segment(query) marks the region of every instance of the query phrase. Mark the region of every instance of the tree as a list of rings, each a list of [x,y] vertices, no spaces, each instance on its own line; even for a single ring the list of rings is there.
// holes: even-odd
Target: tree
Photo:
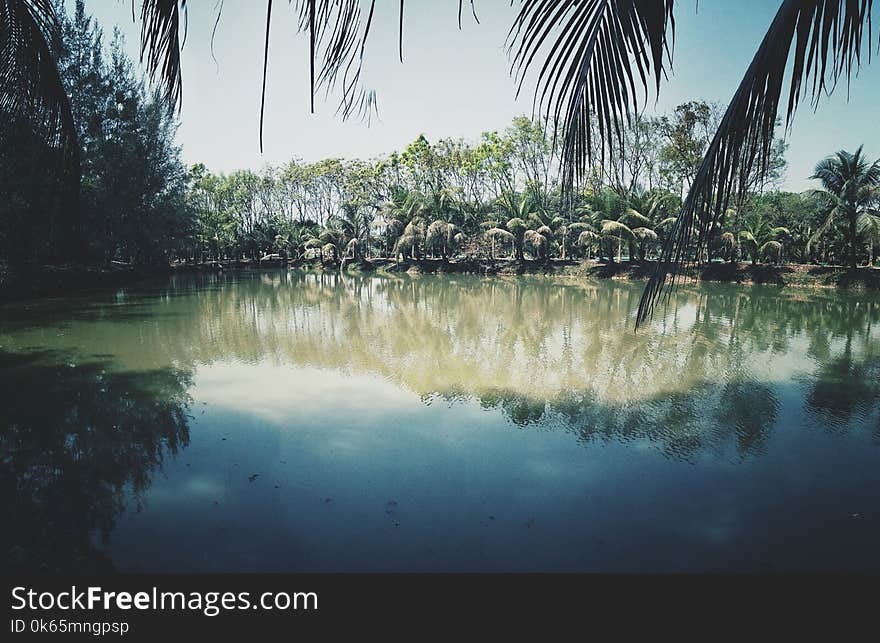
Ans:
[[[863,148],[859,147],[854,154],[841,150],[819,162],[811,178],[819,180],[823,186],[821,190],[813,192],[819,198],[826,213],[826,220],[813,236],[813,241],[830,228],[840,218],[845,222],[847,243],[849,248],[849,265],[854,268],[857,264],[860,231],[870,231],[874,226],[874,217],[878,217],[877,202],[880,192],[880,159],[870,163],[863,156]]]
[[[545,0],[523,0],[510,33],[513,68],[521,86],[532,69],[540,69],[535,93],[536,111],[543,112],[559,138],[565,190],[583,181],[596,156],[623,150],[623,126],[645,96],[658,89],[672,64],[673,0],[589,0],[567,3],[552,11]],[[842,2],[835,0],[783,0],[707,147],[653,275],[646,288],[637,319],[642,322],[652,311],[668,276],[690,257],[702,254],[694,245],[706,247],[712,230],[758,167],[763,173],[768,166],[787,69],[791,71],[784,118],[789,122],[805,95],[814,100],[854,77],[870,39],[863,37],[865,26],[871,24],[872,1]],[[0,13],[0,35],[11,44],[3,49],[11,59],[0,77],[2,93],[17,114],[49,119],[51,126],[42,134],[60,150],[70,149],[75,136],[67,96],[59,87],[56,68],[44,53],[57,21],[49,3],[39,0],[6,0]],[[343,116],[368,115],[376,106],[376,96],[359,82],[373,11],[363,12],[332,0],[311,0],[298,3],[300,29],[307,32],[311,43],[310,89],[313,98],[318,88],[341,91],[340,110]],[[150,75],[159,81],[169,105],[180,101],[182,80],[180,60],[181,0],[142,0],[142,46]],[[399,27],[402,41],[404,5],[401,1]],[[264,65],[263,96],[265,100],[266,70]],[[271,6],[268,2],[267,23],[271,20]]]
[[[96,263],[118,260],[144,264],[165,262],[172,254],[182,252],[195,231],[184,201],[185,173],[175,139],[177,123],[166,102],[148,90],[124,52],[121,36],[115,31],[108,50],[104,45],[103,34],[78,0],[70,17],[65,14],[61,4],[51,10],[57,25],[51,53],[57,78],[69,99],[70,115],[76,141],[78,198],[73,204],[51,170],[33,168],[35,192],[24,196],[32,181],[24,180],[30,160],[42,166],[52,148],[33,135],[26,150],[21,132],[11,139],[7,135],[0,155],[10,154],[14,163],[3,174],[16,185],[10,192],[22,198],[5,199],[9,213],[0,213],[0,229],[11,226],[9,240],[17,237],[22,241],[0,247],[0,254],[8,255],[12,264],[25,263],[71,259]],[[12,8],[5,3],[0,15]],[[0,127],[5,132],[9,126],[5,120]]]
[[[523,261],[524,257],[523,250],[525,233],[527,229],[526,223],[519,217],[514,217],[507,221],[506,227],[512,236],[514,245],[515,256],[518,261]]]
[[[790,235],[790,231],[784,227],[772,227],[767,219],[758,212],[754,212],[745,222],[744,228],[739,234],[740,241],[750,252],[753,264],[759,264],[761,256],[771,256],[778,262],[781,257],[783,245],[780,239]]]

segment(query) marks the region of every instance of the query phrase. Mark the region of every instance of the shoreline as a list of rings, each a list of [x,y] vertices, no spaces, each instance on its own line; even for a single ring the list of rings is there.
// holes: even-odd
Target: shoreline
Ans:
[[[647,281],[656,263],[652,261],[638,262],[605,263],[592,261],[551,260],[547,262],[532,260],[519,262],[512,260],[479,260],[450,262],[439,259],[422,259],[397,263],[386,260],[367,265],[365,269],[395,274],[403,272],[423,274],[472,274],[484,276],[511,276],[524,275],[581,278],[593,280],[609,279],[638,282]],[[845,290],[880,290],[880,268],[831,266],[808,264],[763,264],[715,262],[701,266],[688,267],[681,271],[680,278],[692,282],[732,283],[744,285],[774,285],[782,287],[831,288]],[[311,267],[320,270],[338,270],[338,267]],[[357,268],[364,271],[363,261]]]
[[[318,261],[287,261],[283,260],[259,261],[231,260],[231,261],[149,267],[114,265],[101,267],[79,266],[44,266],[35,271],[30,279],[11,282],[0,279],[0,304],[78,294],[94,289],[130,287],[143,282],[182,273],[227,272],[242,272],[258,270],[296,269],[323,272],[339,272],[340,264],[322,264]],[[378,274],[471,274],[481,276],[546,276],[599,280],[646,281],[656,262],[630,263],[608,263],[552,259],[548,261],[500,259],[492,261],[483,259],[465,260],[422,259],[397,262],[387,259],[366,259],[346,264],[345,272],[351,274],[374,272]],[[679,275],[689,282],[710,282],[749,285],[757,284],[805,288],[831,288],[845,290],[880,290],[880,268],[829,266],[806,264],[759,264],[726,262],[686,268]]]

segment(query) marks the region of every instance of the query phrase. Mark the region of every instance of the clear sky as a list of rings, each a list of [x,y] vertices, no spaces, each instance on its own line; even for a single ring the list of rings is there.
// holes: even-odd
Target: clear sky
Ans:
[[[211,34],[217,12],[216,0],[191,0],[183,64],[183,110],[179,137],[186,163],[204,162],[214,172],[282,163],[295,156],[310,162],[326,157],[370,158],[401,148],[423,132],[431,141],[443,137],[477,138],[483,131],[504,128],[515,115],[532,113],[528,91],[517,101],[504,42],[515,13],[508,0],[475,0],[479,24],[468,14],[466,1],[460,32],[457,23],[458,0],[407,0],[404,31],[404,65],[397,58],[397,1],[378,0],[364,68],[365,85],[378,91],[379,117],[369,126],[359,122],[341,122],[335,115],[337,100],[316,101],[316,114],[309,114],[308,37],[296,34],[294,9],[286,2],[274,2],[270,46],[264,150],[260,155],[258,133],[266,1],[262,0],[225,0],[214,43],[215,62],[211,53]],[[728,102],[779,5],[778,0],[704,0],[698,3],[686,0],[677,4],[673,76],[663,85],[656,109],[661,113],[686,100],[699,99]],[[869,157],[880,157],[877,109],[880,96],[880,61],[863,68],[848,97],[843,86],[814,113],[809,104],[802,104],[790,132],[786,189],[801,190],[812,186],[807,178],[818,159],[840,148],[853,149],[864,142]],[[129,0],[85,0],[108,35],[115,23],[124,31],[132,56],[137,57],[139,23],[132,22]]]

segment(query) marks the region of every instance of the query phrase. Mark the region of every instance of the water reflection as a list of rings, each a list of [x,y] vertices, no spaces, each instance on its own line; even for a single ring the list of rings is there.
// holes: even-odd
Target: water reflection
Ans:
[[[190,444],[190,431],[201,436],[200,490],[213,508],[225,492],[233,519],[249,512],[259,532],[287,531],[268,517],[295,510],[296,532],[331,533],[325,491],[285,497],[254,497],[259,486],[282,463],[313,474],[299,486],[346,483],[343,490],[357,489],[410,463],[423,471],[446,471],[424,481],[432,516],[463,493],[452,481],[453,462],[503,451],[500,437],[470,429],[502,417],[510,459],[487,469],[481,484],[498,486],[499,498],[519,493],[516,464],[553,445],[553,455],[529,465],[545,492],[568,497],[551,479],[589,475],[599,448],[617,458],[602,471],[630,471],[619,447],[633,455],[648,450],[660,457],[637,466],[675,478],[681,466],[713,464],[689,482],[679,497],[700,496],[706,479],[728,475],[725,466],[767,467],[762,475],[797,463],[804,481],[826,464],[845,471],[857,451],[863,459],[862,442],[880,443],[880,357],[873,328],[880,314],[876,296],[713,285],[682,287],[649,327],[633,332],[633,318],[641,291],[639,284],[445,276],[364,276],[277,272],[260,274],[181,276],[151,288],[3,308],[0,326],[2,501],[20,519],[2,534],[10,565],[58,567],[103,565],[106,540],[124,510],[136,510],[168,458]],[[610,528],[617,509],[594,515],[580,507],[582,519],[569,518],[566,530]],[[832,508],[857,485],[866,494],[866,479],[841,480],[826,498],[813,494],[811,501]],[[290,547],[271,540],[262,546],[274,564],[300,569],[309,556],[288,560]],[[667,544],[735,532],[712,510],[725,527],[699,524],[689,536],[665,534]],[[765,491],[738,479],[731,512]],[[191,395],[221,409],[190,418]],[[202,514],[191,503],[164,515],[168,522]],[[233,545],[219,543],[230,528],[221,524],[206,547],[228,552]],[[234,457],[216,450],[221,429],[227,445],[240,438]],[[826,453],[820,436],[854,440]],[[375,458],[373,477],[360,479],[364,464],[347,460]],[[465,447],[431,442],[450,430]],[[454,534],[465,542],[475,536],[462,525]],[[233,469],[253,451],[249,472]],[[610,559],[583,555],[583,566]],[[449,558],[469,568],[460,550]],[[435,568],[416,556],[414,568]],[[167,474],[182,484],[186,479],[176,470]],[[804,504],[802,526],[813,520]],[[461,473],[477,485],[471,468]]]
[[[93,536],[107,540],[128,496],[137,500],[149,486],[154,472],[163,460],[188,444],[187,410],[189,377],[185,372],[168,369],[136,372],[115,372],[105,360],[84,361],[72,354],[44,351],[25,353],[0,352],[0,455],[0,492],[5,513],[14,517],[0,530],[2,546],[11,570],[90,570],[108,567],[110,562],[92,546]]]
[[[875,299],[832,292],[814,294],[716,285],[677,291],[666,312],[647,329],[633,333],[631,323],[641,289],[633,284],[554,282],[543,279],[481,279],[469,277],[345,277],[332,273],[275,272],[255,275],[180,277],[158,291],[119,294],[111,304],[95,301],[56,310],[17,311],[3,326],[15,330],[6,345],[55,348],[87,354],[109,353],[128,369],[182,368],[190,370],[215,363],[281,364],[378,375],[429,402],[478,400],[485,409],[500,409],[517,427],[560,422],[586,440],[594,436],[642,437],[664,443],[670,452],[685,454],[731,437],[742,453],[758,453],[777,417],[772,383],[799,380],[812,389],[806,400],[812,410],[836,419],[858,407],[877,403],[873,328],[880,311]],[[43,327],[47,319],[58,324],[59,333]]]

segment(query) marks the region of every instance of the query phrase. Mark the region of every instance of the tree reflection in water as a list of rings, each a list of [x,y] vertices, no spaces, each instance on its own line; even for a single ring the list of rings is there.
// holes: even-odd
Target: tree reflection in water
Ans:
[[[638,284],[441,276],[354,276],[278,272],[180,278],[153,290],[119,292],[117,296],[6,310],[0,332],[2,503],[15,519],[3,531],[3,548],[12,567],[94,567],[103,563],[92,538],[108,535],[129,497],[140,498],[165,458],[188,445],[189,388],[200,369],[216,364],[269,365],[371,375],[416,395],[426,404],[470,405],[503,415],[518,430],[565,430],[582,444],[611,441],[652,446],[671,459],[691,462],[706,457],[761,458],[779,428],[792,423],[780,410],[803,412],[812,426],[832,433],[870,432],[880,442],[880,359],[873,330],[880,312],[874,295],[833,292],[812,293],[711,284],[677,289],[670,304],[651,325],[634,333],[632,323],[641,290]]]
[[[0,493],[6,514],[13,516],[2,529],[2,544],[9,569],[92,570],[108,567],[108,562],[92,545],[92,537],[107,538],[129,494],[138,500],[165,457],[187,446],[189,439],[187,411],[190,374],[180,370],[114,371],[111,362],[97,359],[86,361],[68,353],[46,351],[23,353],[0,352],[0,454]]]

